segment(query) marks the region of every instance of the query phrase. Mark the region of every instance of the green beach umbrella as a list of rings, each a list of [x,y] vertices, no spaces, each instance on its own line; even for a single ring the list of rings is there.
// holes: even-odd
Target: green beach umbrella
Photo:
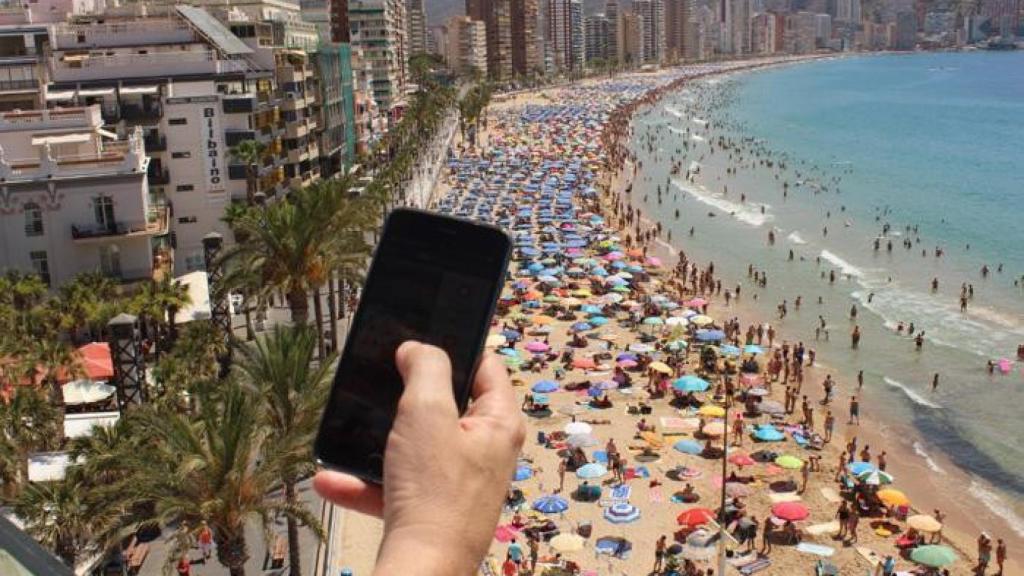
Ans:
[[[883,471],[875,469],[876,470],[867,470],[858,475],[857,478],[861,483],[875,486],[892,484],[894,480],[893,476]]]
[[[947,546],[941,545],[925,545],[913,549],[910,556],[913,562],[929,567],[938,568],[954,563],[958,558],[955,552]]]
[[[787,455],[783,455],[775,458],[775,464],[786,469],[798,469],[803,468],[804,462],[795,456]]]

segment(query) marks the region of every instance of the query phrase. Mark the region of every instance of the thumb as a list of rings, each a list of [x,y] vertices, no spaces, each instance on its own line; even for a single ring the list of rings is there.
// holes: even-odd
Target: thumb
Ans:
[[[396,366],[403,379],[405,388],[399,404],[399,412],[412,410],[417,414],[428,413],[432,416],[450,417],[453,422],[458,419],[458,412],[454,397],[451,366],[447,353],[438,347],[410,340],[402,343],[396,351]]]

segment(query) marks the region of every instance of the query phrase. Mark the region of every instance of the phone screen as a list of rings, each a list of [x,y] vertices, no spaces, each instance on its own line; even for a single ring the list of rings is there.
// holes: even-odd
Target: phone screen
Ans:
[[[473,376],[507,264],[509,239],[501,230],[412,210],[395,210],[385,226],[338,369],[316,444],[316,454],[323,464],[378,482],[382,480],[384,450],[403,386],[394,358],[397,347],[406,340],[416,340],[445,349],[452,365],[454,395],[461,411],[468,401]]]

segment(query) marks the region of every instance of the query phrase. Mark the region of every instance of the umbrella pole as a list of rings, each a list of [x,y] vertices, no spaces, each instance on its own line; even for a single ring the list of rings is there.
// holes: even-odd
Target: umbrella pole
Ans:
[[[724,420],[723,447],[721,481],[722,479],[719,530],[720,528],[720,536],[718,556],[718,575],[726,575],[726,524],[725,520],[726,498],[727,458],[728,445],[729,417],[730,400],[727,394],[726,396]]]

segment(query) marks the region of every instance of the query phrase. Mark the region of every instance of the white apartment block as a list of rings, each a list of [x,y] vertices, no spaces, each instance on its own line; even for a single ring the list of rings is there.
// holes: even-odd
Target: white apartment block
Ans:
[[[351,44],[361,50],[365,61],[369,63],[372,71],[372,92],[378,108],[386,113],[390,121],[398,120],[405,103],[408,57],[406,13],[404,0],[350,0],[348,4]]]
[[[151,279],[170,259],[166,236],[169,231],[170,206],[152,201],[146,176],[149,159],[145,154],[141,129],[135,129],[123,140],[103,128],[104,122],[99,105],[51,110],[38,110],[0,113],[0,268],[35,272],[52,287],[65,283],[81,272],[100,271],[120,280]]]

